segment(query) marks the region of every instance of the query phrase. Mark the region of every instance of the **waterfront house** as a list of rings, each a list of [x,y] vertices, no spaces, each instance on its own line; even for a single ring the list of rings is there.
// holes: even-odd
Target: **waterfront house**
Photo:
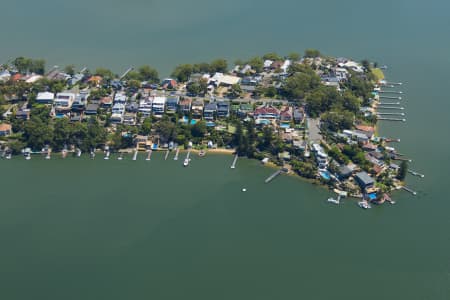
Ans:
[[[153,98],[151,97],[147,98],[140,101],[138,111],[145,117],[150,117],[152,112]]]
[[[97,115],[98,109],[99,109],[99,105],[98,104],[94,104],[90,103],[92,104],[87,105],[87,107],[85,111],[85,115]]]
[[[245,118],[250,114],[253,112],[253,106],[249,103],[244,103],[240,104],[237,112],[239,117],[244,118]]]
[[[359,131],[345,130],[344,129],[342,134],[351,139],[355,139],[359,142],[367,142],[369,141],[369,137],[363,132]]]
[[[123,117],[123,124],[128,125],[135,126],[136,124],[136,113],[125,113]]]
[[[293,119],[296,124],[299,124],[303,122],[304,118],[304,114],[302,109],[299,108],[295,108],[293,112]]]
[[[367,173],[363,171],[356,174],[355,173],[355,178],[358,183],[361,187],[363,189],[365,189],[373,187],[375,182],[373,178]]]
[[[228,75],[221,73],[215,73],[213,77],[210,79],[209,84],[212,84],[216,86],[216,87],[221,86],[229,87],[235,84],[238,84],[241,80],[241,78],[236,76]]]
[[[154,97],[152,104],[152,107],[153,115],[157,117],[162,117],[163,113],[164,115],[166,102],[167,101],[166,97]]]
[[[167,98],[166,105],[166,113],[171,114],[173,114],[177,112],[178,108],[179,101],[179,97],[177,96],[171,96]]]
[[[58,93],[54,102],[54,106],[56,111],[63,112],[69,112],[75,99],[75,94],[70,92],[64,92],[62,93]]]
[[[230,106],[229,102],[220,101],[218,102],[217,103],[217,116],[220,118],[225,118],[229,117],[230,111]]]
[[[55,94],[50,92],[40,92],[39,94],[38,92],[36,99],[36,103],[43,104],[49,104],[49,105],[53,104],[55,98]]]
[[[16,119],[28,120],[30,117],[30,110],[28,109],[19,109],[16,113],[15,115]]]
[[[125,112],[125,105],[121,103],[117,103],[113,105],[112,110],[112,114],[110,118],[111,123],[122,123],[123,121],[123,116]]]
[[[127,101],[127,97],[124,93],[118,92],[117,92],[114,97],[114,104],[118,103],[125,104]]]
[[[262,106],[254,110],[254,116],[255,120],[278,120],[280,117],[280,111],[276,108],[272,106]]]
[[[12,126],[9,124],[3,123],[1,124],[0,125],[0,136],[8,136],[12,134]]]
[[[203,100],[202,100],[199,99],[192,102],[192,115],[194,119],[201,119],[203,115],[204,104]]]
[[[344,180],[348,178],[352,175],[352,169],[345,165],[340,165],[338,169],[338,175],[339,179]]]
[[[94,86],[99,86],[101,83],[103,79],[101,76],[95,75],[93,76],[92,76],[88,79],[88,83]]]
[[[72,105],[72,110],[75,111],[81,111],[85,109],[86,107],[89,95],[89,92],[87,91],[81,91],[81,92],[77,94],[74,101]]]
[[[293,113],[292,115],[293,110],[292,107],[288,106],[285,106],[280,113],[280,122],[283,123],[289,123],[291,122],[293,118]]]
[[[325,152],[323,148],[318,144],[314,143],[312,146],[312,149],[315,154],[316,161],[318,166],[318,168],[323,170],[327,168],[328,164],[328,156]]]
[[[100,106],[103,108],[107,108],[111,107],[113,103],[113,99],[111,97],[107,96],[108,97],[104,97],[100,99]]]
[[[0,72],[0,82],[4,82],[8,81],[11,77],[11,75],[9,71],[7,70],[3,70],[5,71]]]
[[[161,85],[163,88],[164,89],[176,89],[177,87],[177,81],[171,78],[167,78],[162,81]]]
[[[212,121],[213,121],[217,112],[217,103],[213,102],[214,103],[209,103],[205,106],[203,114],[205,120]]]
[[[191,109],[192,101],[191,99],[183,99],[179,104],[180,110],[182,113],[186,115],[190,113]]]

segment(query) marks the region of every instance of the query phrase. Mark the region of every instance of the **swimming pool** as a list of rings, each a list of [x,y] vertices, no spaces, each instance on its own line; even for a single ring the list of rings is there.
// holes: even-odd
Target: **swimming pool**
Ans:
[[[330,180],[331,177],[329,172],[325,171],[323,171],[319,172],[319,173],[323,179],[328,180]]]
[[[197,120],[192,119],[190,123],[191,125],[195,125],[197,122]]]

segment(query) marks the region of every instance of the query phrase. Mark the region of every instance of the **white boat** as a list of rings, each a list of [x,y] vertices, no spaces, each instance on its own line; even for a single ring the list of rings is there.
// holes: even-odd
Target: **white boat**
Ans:
[[[31,158],[31,156],[29,152],[25,157],[26,160],[30,160]]]
[[[368,209],[371,208],[370,204],[365,200],[358,202],[358,206],[364,209]]]
[[[107,151],[105,157],[104,158],[105,160],[109,160],[110,153],[111,152]]]
[[[12,158],[12,154],[11,153],[7,153],[9,154],[6,154],[5,158],[9,160],[10,159]]]
[[[48,152],[45,158],[47,160],[51,159],[51,157],[49,153]]]
[[[119,155],[118,160],[123,160],[123,155],[121,153],[120,156]]]
[[[91,159],[94,159],[95,157],[95,152],[93,151],[91,151],[90,154]]]
[[[339,199],[329,198],[328,197],[327,202],[333,203],[338,205],[339,203],[340,205],[340,200]]]
[[[189,164],[189,158],[186,158],[183,163],[183,166],[187,167]]]
[[[198,155],[201,157],[205,156],[206,155],[206,151],[202,150],[201,149]]]
[[[80,149],[77,149],[77,157],[80,157],[82,152]]]

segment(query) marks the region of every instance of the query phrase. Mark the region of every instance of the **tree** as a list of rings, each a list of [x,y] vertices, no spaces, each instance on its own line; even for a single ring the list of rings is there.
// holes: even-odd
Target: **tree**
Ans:
[[[295,52],[290,52],[292,53],[288,54],[288,59],[289,59],[295,62],[300,60],[300,56],[301,57],[299,53]]]
[[[175,124],[168,120],[163,119],[154,125],[157,134],[159,134],[161,141],[165,142],[171,140],[175,140],[176,136]]]
[[[100,76],[104,78],[106,80],[110,80],[115,78],[116,77],[114,73],[110,70],[106,68],[100,68],[102,67],[95,69],[94,75]]]
[[[147,81],[151,83],[157,83],[159,82],[159,78],[158,71],[148,65],[143,65],[145,66],[141,66],[138,70],[139,76],[140,74],[140,80],[143,81]]]
[[[210,65],[210,71],[211,73],[218,72],[223,73],[227,72],[228,65],[226,60],[224,59],[217,59],[213,61],[212,61]]]
[[[283,58],[281,56],[274,52],[270,52],[272,53],[268,53],[262,56],[263,60],[267,60],[278,61],[283,60]]]
[[[292,76],[287,79],[285,84],[283,88],[284,92],[288,98],[293,99],[300,99],[304,98],[306,93],[311,91],[315,88],[319,86],[320,82],[320,78],[315,73],[311,74],[304,72],[306,73],[296,73]]]
[[[73,76],[75,73],[75,65],[71,64],[66,66],[65,65],[64,72],[67,73],[69,75]]]
[[[253,57],[247,62],[252,68],[254,70],[258,73],[262,72],[263,71],[264,63],[263,59],[260,57]]]
[[[21,73],[26,73],[29,69],[32,63],[32,61],[30,58],[20,57],[16,57],[12,62],[13,66]]]
[[[355,116],[351,112],[347,111],[343,110],[345,111],[331,111],[324,113],[321,117],[322,124],[325,128],[334,132],[340,131],[346,129],[350,129],[352,128]]]
[[[64,149],[63,148],[69,141],[70,137],[72,133],[71,126],[68,119],[64,118],[60,118],[62,119],[56,119],[55,121],[53,133],[53,138],[52,147],[56,150]]]
[[[199,138],[203,138],[207,132],[207,130],[206,123],[203,121],[199,121],[191,127],[191,133],[193,137]]]
[[[304,56],[307,58],[313,58],[320,57],[321,55],[320,51],[316,49],[306,49],[305,52]]]
[[[152,125],[152,121],[151,118],[147,117],[148,118],[145,118],[140,128],[139,134],[140,133],[142,135],[146,135],[146,136],[150,134],[151,132]]]
[[[32,60],[31,65],[29,69],[30,72],[35,73],[40,75],[44,75],[45,71],[45,60],[41,59],[35,59],[37,60]]]
[[[50,144],[53,140],[53,130],[38,117],[34,117],[25,123],[24,128],[23,140],[27,145],[33,149],[38,150],[42,149],[45,145]]]
[[[172,73],[171,76],[175,77],[179,82],[187,82],[191,74],[193,74],[193,66],[190,64],[181,64],[183,65],[178,65]]]
[[[228,93],[230,97],[236,98],[240,96],[242,92],[241,86],[238,84],[233,84],[229,90]]]
[[[404,160],[403,160],[400,165],[400,167],[397,175],[397,179],[404,181],[406,177],[408,169],[408,165],[406,161]]]

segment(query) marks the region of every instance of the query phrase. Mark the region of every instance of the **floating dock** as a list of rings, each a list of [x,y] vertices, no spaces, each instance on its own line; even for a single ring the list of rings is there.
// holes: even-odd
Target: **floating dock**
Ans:
[[[234,158],[233,162],[230,168],[233,169],[237,166],[236,165],[238,158],[238,154],[236,154]]]
[[[152,150],[148,150],[148,154],[146,160],[149,161],[151,160]]]
[[[402,189],[414,195],[417,195],[417,192],[406,186],[403,186]]]
[[[413,174],[411,175],[417,176],[423,178],[425,177],[425,175],[417,172],[413,170],[409,169],[408,168],[408,173]]]
[[[174,160],[178,160],[179,152],[180,150],[177,146],[175,156],[174,155]]]
[[[134,150],[134,154],[132,160],[135,161],[137,160],[138,150]]]
[[[265,181],[265,183],[268,183],[272,181],[273,179],[281,174],[282,170],[279,170],[277,171],[268,177]]]

